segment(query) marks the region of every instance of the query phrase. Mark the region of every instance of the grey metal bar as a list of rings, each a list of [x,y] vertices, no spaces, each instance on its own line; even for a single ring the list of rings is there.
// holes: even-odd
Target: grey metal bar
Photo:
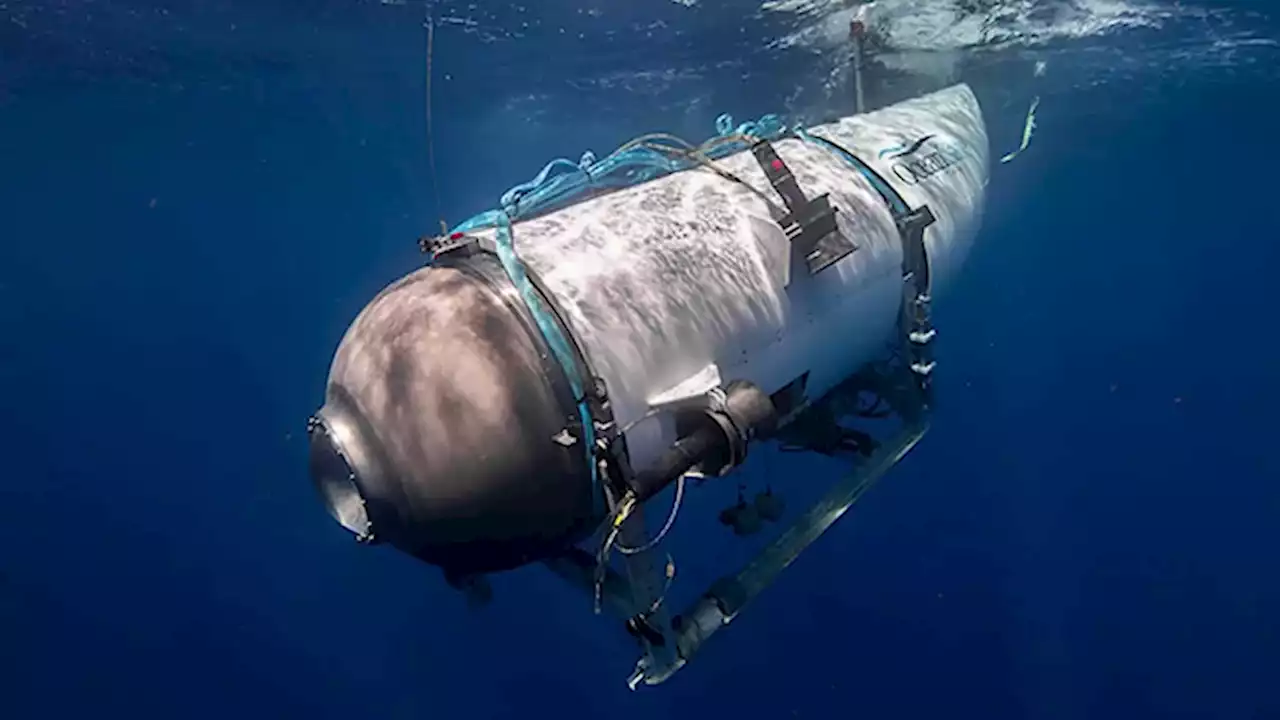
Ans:
[[[863,63],[862,38],[858,36],[854,36],[852,40],[853,46],[853,57],[855,88],[856,108],[856,113],[861,114],[865,112],[865,108],[863,82]]]
[[[714,582],[697,602],[683,615],[676,644],[680,651],[672,661],[663,663],[652,662],[645,668],[643,659],[637,671],[647,685],[662,683],[687,663],[711,635],[734,620],[745,605],[773,582],[779,574],[832,525],[868,490],[906,455],[928,431],[928,421],[923,419],[916,424],[904,427],[896,437],[896,442],[881,447],[863,466],[850,473],[834,485],[823,498],[802,515],[781,535],[734,576]]]
[[[661,568],[653,562],[655,553],[650,551],[623,556],[622,563],[631,588],[633,599],[637,612],[646,612],[649,624],[663,635],[664,644],[657,645],[641,639],[645,652],[628,682],[629,686],[634,690],[641,676],[646,675],[649,668],[670,666],[678,662],[677,639],[671,629],[669,613],[665,603],[661,603],[666,590],[665,563]],[[626,546],[641,547],[648,542],[644,518],[643,505],[638,505],[622,527],[618,540]],[[652,612],[648,612],[655,603],[660,603]]]

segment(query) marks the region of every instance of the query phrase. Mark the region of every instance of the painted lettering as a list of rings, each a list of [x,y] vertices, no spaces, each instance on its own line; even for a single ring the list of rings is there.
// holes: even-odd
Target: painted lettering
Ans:
[[[961,153],[953,147],[938,145],[926,153],[905,161],[892,163],[891,169],[895,176],[903,182],[909,185],[915,185],[930,177],[957,165],[963,159]]]

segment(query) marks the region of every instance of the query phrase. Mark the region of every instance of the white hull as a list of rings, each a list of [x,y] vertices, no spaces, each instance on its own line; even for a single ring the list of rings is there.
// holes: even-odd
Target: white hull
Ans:
[[[789,271],[789,243],[762,199],[742,186],[700,167],[586,201],[513,226],[513,244],[521,259],[542,277],[610,392],[616,419],[624,427],[644,418],[661,398],[702,392],[719,380],[747,379],[771,394],[808,371],[808,396],[818,397],[881,353],[897,321],[902,292],[902,244],[889,210],[867,179],[841,156],[817,144],[791,139],[773,143],[808,198],[829,192],[841,234],[855,242],[859,249],[811,278],[802,267]],[[978,102],[968,86],[958,85],[936,93],[810,129],[860,157],[898,191],[912,209],[928,204],[937,220],[924,233],[934,297],[947,288],[966,256],[980,223],[989,166],[988,138]],[[675,439],[668,422],[650,421],[637,423],[626,435],[633,462],[641,466]],[[750,152],[716,161],[718,166],[781,203]],[[893,157],[930,135],[910,156]]]

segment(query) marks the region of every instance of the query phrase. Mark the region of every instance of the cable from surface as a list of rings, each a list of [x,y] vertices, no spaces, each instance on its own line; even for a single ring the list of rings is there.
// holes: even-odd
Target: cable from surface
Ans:
[[[427,8],[428,15],[426,23],[427,33],[426,76],[426,121],[428,160],[432,187],[442,236],[448,233],[447,223],[444,218],[435,159],[432,104],[433,88],[432,80],[433,76],[434,32],[435,23],[428,3]]]

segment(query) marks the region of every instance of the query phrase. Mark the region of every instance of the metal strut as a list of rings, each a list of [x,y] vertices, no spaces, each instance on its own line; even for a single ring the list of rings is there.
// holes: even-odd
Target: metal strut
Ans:
[[[746,605],[765,588],[915,446],[928,430],[932,402],[931,375],[934,365],[930,345],[935,333],[931,323],[930,276],[923,232],[937,220],[928,206],[910,209],[902,195],[862,160],[827,139],[803,134],[804,139],[817,141],[843,156],[863,174],[885,201],[896,225],[903,250],[903,295],[900,307],[899,336],[904,354],[904,373],[910,376],[914,391],[886,398],[904,422],[894,439],[875,448],[865,464],[839,481],[816,503],[738,573],[716,580],[690,608],[673,619],[677,652],[673,663],[656,662],[652,655],[643,656],[628,684],[660,684],[684,666],[715,632],[732,622]],[[815,203],[825,200],[825,195],[813,201],[805,200],[789,171],[768,145],[762,142],[752,149],[791,212],[785,218],[801,229],[788,231],[788,237],[802,246],[812,237],[805,235],[805,218],[810,219],[809,228],[823,226],[813,221]]]
[[[799,138],[825,147],[851,164],[864,176],[889,209],[902,245],[904,282],[899,325],[908,364],[922,393],[926,409],[932,405],[931,375],[935,367],[931,345],[936,333],[931,321],[931,279],[928,259],[924,241],[925,230],[936,221],[936,217],[927,205],[912,209],[901,194],[876,171],[850,151],[827,138],[801,131]]]
[[[926,411],[933,403],[931,376],[937,362],[933,359],[932,342],[937,333],[931,323],[931,303],[929,267],[923,240],[924,231],[937,220],[927,205],[895,219],[903,245],[904,269],[904,291],[900,321],[908,364],[922,393]]]

